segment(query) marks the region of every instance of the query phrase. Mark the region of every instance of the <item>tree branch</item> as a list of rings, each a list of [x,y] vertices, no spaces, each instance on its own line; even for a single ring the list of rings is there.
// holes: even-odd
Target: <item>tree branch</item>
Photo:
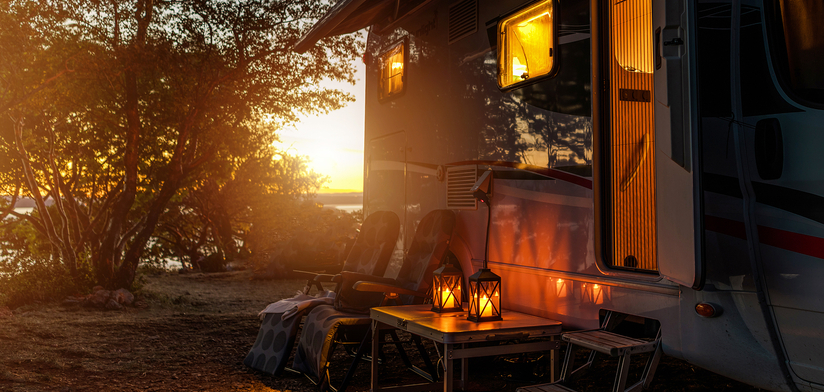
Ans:
[[[27,184],[30,192],[34,198],[42,220],[44,231],[51,243],[61,248],[63,247],[59,237],[56,232],[54,224],[44,202],[29,159],[27,151],[23,145],[22,138],[23,121],[21,117],[20,119],[12,119],[14,122],[14,130],[15,142],[25,175]]]
[[[61,190],[62,186],[62,175],[57,166],[54,148],[55,135],[52,127],[47,127],[49,134],[49,142],[48,163],[52,170],[53,182],[54,201],[61,221],[61,228],[60,232],[62,245],[67,249],[63,250],[64,256],[63,262],[67,265],[73,277],[77,277],[77,270],[76,257],[71,239],[70,222],[64,207],[62,194]]]
[[[68,68],[68,61],[75,56],[71,56],[64,61],[64,69],[43,82],[37,87],[22,97],[10,103],[4,107],[0,109],[0,113],[3,113],[12,108],[24,102],[45,88],[50,84],[56,80],[67,74],[75,72],[75,70]]]
[[[0,221],[3,221],[10,213],[14,211],[14,207],[17,201],[21,187],[21,183],[17,183],[9,205],[8,208],[0,212]]]

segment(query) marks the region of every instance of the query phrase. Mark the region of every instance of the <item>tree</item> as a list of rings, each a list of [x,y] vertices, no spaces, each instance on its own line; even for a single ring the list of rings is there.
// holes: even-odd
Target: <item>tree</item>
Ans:
[[[292,234],[294,223],[300,212],[302,202],[325,182],[326,178],[307,169],[305,157],[291,155],[268,146],[243,156],[224,161],[216,160],[210,163],[208,178],[202,178],[192,184],[179,201],[170,204],[169,211],[162,220],[157,234],[162,246],[169,247],[182,263],[188,263],[194,268],[201,268],[197,261],[204,255],[204,249],[214,248],[221,257],[227,260],[265,250],[266,246]],[[252,230],[263,235],[249,235]]]
[[[277,130],[301,114],[334,110],[351,98],[340,91],[320,89],[317,82],[325,78],[353,82],[352,61],[361,48],[353,36],[327,38],[303,56],[290,51],[291,46],[330,5],[324,1],[272,0],[128,0],[54,0],[41,2],[11,1],[0,4],[0,22],[5,26],[0,33],[0,112],[1,152],[18,164],[0,161],[0,165],[11,169],[0,178],[0,190],[8,194],[19,193],[36,199],[38,215],[11,214],[25,219],[45,237],[73,276],[79,276],[78,266],[87,258],[96,281],[109,288],[130,286],[144,250],[169,206],[209,176],[212,162],[229,161],[272,144]],[[56,208],[47,210],[44,199],[53,199]]]

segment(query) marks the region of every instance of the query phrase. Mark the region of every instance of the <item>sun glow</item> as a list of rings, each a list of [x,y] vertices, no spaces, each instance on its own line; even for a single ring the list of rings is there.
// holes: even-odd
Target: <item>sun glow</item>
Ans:
[[[363,150],[343,147],[325,143],[321,141],[316,141],[306,145],[299,150],[299,154],[308,156],[310,158],[309,167],[316,172],[329,177],[327,188],[335,190],[346,190],[359,192],[362,191],[362,182]]]
[[[292,127],[279,132],[280,142],[275,145],[293,154],[309,157],[309,168],[330,178],[320,193],[363,192],[363,155],[365,96],[365,66],[361,63],[357,63],[356,77],[358,81],[354,86],[346,83],[327,81],[320,82],[322,87],[345,91],[355,96],[355,102],[348,103],[345,107],[325,115],[307,116],[301,118],[299,122]]]

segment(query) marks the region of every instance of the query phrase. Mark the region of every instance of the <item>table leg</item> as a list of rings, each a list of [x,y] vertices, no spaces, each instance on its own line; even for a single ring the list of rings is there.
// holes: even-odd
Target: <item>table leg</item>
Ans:
[[[557,381],[560,377],[561,371],[561,365],[562,361],[560,357],[560,349],[555,349],[550,351],[550,380],[553,382]],[[560,340],[560,336],[556,335],[551,337],[551,341],[556,341]]]
[[[468,377],[469,370],[468,368],[469,364],[469,358],[461,358],[461,373],[460,390],[466,390],[468,386],[468,381],[469,375]],[[461,345],[461,349],[465,349],[467,344],[463,343]]]
[[[371,391],[377,391],[380,389],[378,385],[378,374],[379,370],[378,365],[378,361],[380,349],[379,338],[380,340],[380,335],[379,328],[380,330],[379,322],[373,319],[372,324],[372,342],[371,353],[372,357],[371,366]]]
[[[444,383],[444,392],[452,392],[453,388],[453,384],[454,378],[453,374],[454,372],[454,364],[451,358],[452,344],[444,344],[444,359],[445,367],[443,383]]]

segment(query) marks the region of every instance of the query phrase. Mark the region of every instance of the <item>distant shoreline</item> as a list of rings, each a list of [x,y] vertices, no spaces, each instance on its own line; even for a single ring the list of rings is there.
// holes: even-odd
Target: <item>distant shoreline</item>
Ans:
[[[363,209],[363,192],[351,192],[349,193],[334,193],[316,194],[314,201],[324,205],[324,207],[334,208],[349,212],[351,212],[359,209]],[[25,213],[30,211],[36,207],[35,201],[30,198],[19,198],[15,204],[14,209],[20,213]],[[44,203],[48,206],[53,204],[53,199],[46,199]],[[7,200],[12,198],[8,196],[1,196]]]
[[[315,195],[314,200],[326,206],[337,205],[363,205],[363,192],[347,192],[345,193],[319,193]],[[33,208],[37,206],[34,199],[26,197],[20,197],[16,202],[14,208]],[[44,201],[47,206],[53,205],[53,200],[49,198]],[[11,196],[0,196],[7,200],[11,200]]]
[[[20,208],[32,208],[36,207],[36,203],[34,199],[26,197],[18,198],[14,206],[15,209]],[[52,205],[54,201],[50,198],[46,198],[48,199],[44,199],[44,204],[48,206]],[[1,197],[8,201],[9,201],[13,198],[10,196],[0,196]]]
[[[358,205],[363,206],[363,192],[353,192],[351,193],[332,193],[316,194],[314,200],[318,203],[322,204],[325,206],[330,206],[347,205],[347,206]]]

